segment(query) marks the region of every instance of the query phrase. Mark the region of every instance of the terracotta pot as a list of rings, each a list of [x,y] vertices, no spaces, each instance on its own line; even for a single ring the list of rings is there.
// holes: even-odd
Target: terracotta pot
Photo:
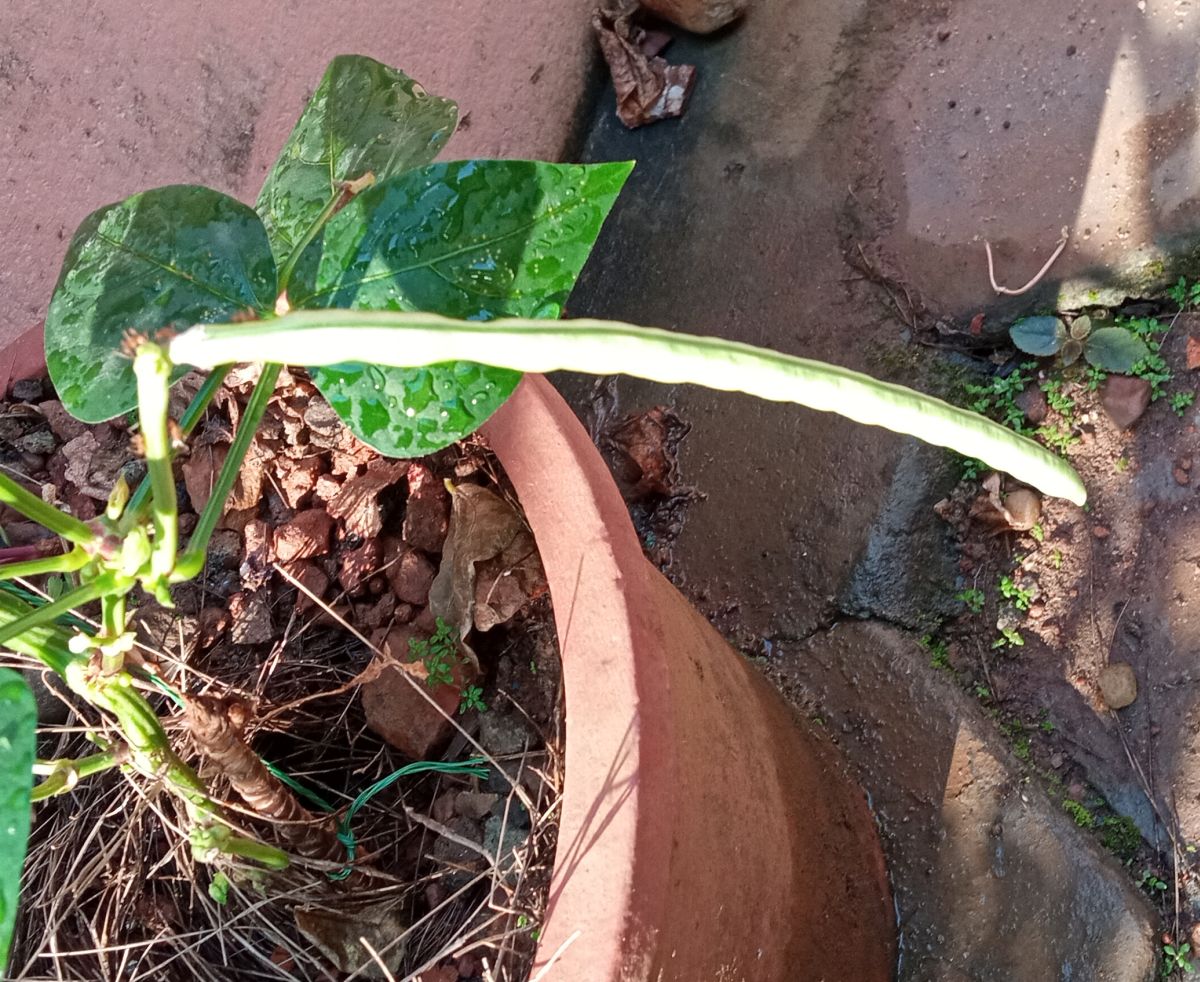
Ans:
[[[895,964],[895,921],[882,854],[865,797],[847,779],[831,746],[796,720],[779,696],[644,558],[623,500],[583,427],[545,378],[530,375],[483,429],[515,486],[537,540],[549,579],[562,653],[566,706],[566,780],[556,860],[537,967],[556,961],[546,977],[554,982],[829,982],[889,980]]]

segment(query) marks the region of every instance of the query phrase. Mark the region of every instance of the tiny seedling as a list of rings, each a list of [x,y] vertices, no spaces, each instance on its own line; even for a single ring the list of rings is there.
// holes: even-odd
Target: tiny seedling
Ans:
[[[1172,394],[1170,398],[1170,405],[1172,410],[1181,418],[1185,415],[1188,408],[1192,406],[1195,400],[1195,391],[1179,391]]]
[[[986,598],[984,592],[977,588],[967,588],[955,594],[955,599],[964,604],[972,614],[979,614],[984,608]]]
[[[999,636],[992,642],[992,649],[999,649],[1024,646],[1025,642],[1022,636],[1017,629],[1010,627],[1001,627]]]
[[[482,712],[486,711],[488,707],[482,696],[483,691],[481,687],[471,685],[465,688],[462,693],[459,709],[459,714],[464,714],[471,710]]]
[[[1072,818],[1077,826],[1084,829],[1093,829],[1096,823],[1094,815],[1083,803],[1067,797],[1062,804],[1064,809]]]
[[[1190,284],[1181,276],[1168,292],[1169,296],[1179,307],[1182,312],[1200,305],[1200,281]]]
[[[439,616],[436,620],[435,632],[427,638],[409,638],[408,643],[412,656],[423,663],[426,669],[426,684],[431,688],[441,685],[454,685],[453,668],[458,662],[458,643],[457,632]]]
[[[1191,948],[1189,943],[1184,942],[1177,945],[1163,943],[1163,964],[1162,973],[1164,977],[1168,976],[1177,971],[1187,974],[1193,974],[1194,969],[1189,957]]]
[[[1142,871],[1141,877],[1139,881],[1139,886],[1152,896],[1164,894],[1167,889],[1167,883],[1155,875],[1152,871],[1147,869]]]
[[[921,638],[919,643],[929,654],[931,667],[941,670],[947,670],[951,669],[948,646],[945,640],[927,634]]]
[[[1012,603],[1015,608],[1020,611],[1028,611],[1035,596],[1034,591],[1020,587],[1010,575],[1003,575],[1000,580],[998,585],[1001,595]]]
[[[1036,542],[1041,543],[1044,541],[1045,535],[1043,527],[1039,522],[1030,527],[1029,534]]]

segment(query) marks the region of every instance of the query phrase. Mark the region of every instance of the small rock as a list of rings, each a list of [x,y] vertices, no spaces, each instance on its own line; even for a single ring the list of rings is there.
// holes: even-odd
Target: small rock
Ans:
[[[1101,525],[1095,525],[1092,530],[1093,535],[1096,539],[1101,540],[1108,538],[1110,534],[1110,530],[1107,526]]]
[[[1175,467],[1173,471],[1173,475],[1177,484],[1181,486],[1187,486],[1190,481],[1190,476],[1187,470],[1181,467]]]
[[[1151,384],[1147,379],[1115,374],[1109,376],[1103,384],[1100,391],[1100,398],[1103,408],[1118,428],[1125,429],[1132,425],[1144,412],[1150,403],[1151,395]]]
[[[403,527],[403,537],[410,545],[430,553],[440,553],[449,528],[450,496],[443,483],[425,466],[413,463],[408,470],[409,493]]]
[[[75,419],[70,414],[57,399],[38,404],[38,409],[46,419],[50,426],[52,431],[61,443],[65,443],[82,435],[86,430],[86,425]]]
[[[256,519],[248,522],[243,531],[244,541],[244,553],[239,569],[240,578],[244,589],[249,592],[255,592],[262,588],[270,580],[272,559],[271,544],[272,535],[270,527],[264,522]]]
[[[409,547],[402,541],[389,537],[385,543],[384,563],[387,578],[396,597],[404,603],[424,605],[428,602],[430,587],[436,574],[435,566],[421,553]]]
[[[12,398],[17,401],[31,403],[35,403],[43,399],[45,393],[42,378],[27,378],[15,381],[12,386],[11,391]]]
[[[1186,350],[1186,365],[1189,370],[1195,370],[1200,367],[1200,339],[1193,335],[1188,336]]]
[[[1053,752],[1050,757],[1050,764],[1052,768],[1057,769],[1061,768],[1064,763],[1064,757],[1062,753],[1058,752]]]
[[[204,649],[212,647],[226,632],[229,622],[229,611],[222,607],[209,606],[202,609],[199,615],[197,627],[200,647]]]
[[[318,600],[322,600],[331,581],[324,571],[315,564],[303,561],[287,566],[287,571],[304,588],[297,591],[296,608],[298,612],[304,612],[316,606]]]
[[[379,565],[382,550],[380,542],[376,537],[364,541],[358,548],[341,552],[338,578],[342,587],[348,594],[357,595],[368,579],[372,576]]]
[[[463,791],[456,795],[454,801],[454,809],[457,814],[478,821],[488,815],[499,800],[499,795],[490,793]]]
[[[495,757],[501,757],[521,753],[534,742],[535,736],[524,717],[515,713],[504,713],[494,708],[490,711],[480,714],[480,744]]]
[[[1131,666],[1125,662],[1114,662],[1101,671],[1098,682],[1103,700],[1108,707],[1115,710],[1123,708],[1133,703],[1137,696],[1137,683],[1135,674]]]
[[[1019,488],[1005,495],[1003,502],[1010,526],[1015,530],[1024,531],[1031,529],[1039,521],[1041,514],[1041,500],[1038,494],[1030,489]]]
[[[1048,404],[1045,394],[1035,382],[1022,390],[1014,399],[1014,403],[1025,415],[1031,425],[1040,425],[1045,419],[1048,412]]]
[[[58,440],[50,429],[38,429],[24,435],[16,441],[16,446],[21,450],[32,454],[45,455],[52,453],[58,447]]]
[[[322,509],[310,509],[298,513],[289,521],[275,530],[274,544],[276,556],[280,562],[287,562],[324,555],[329,552],[334,520]]]
[[[514,863],[515,854],[526,844],[530,830],[515,823],[511,812],[506,825],[504,816],[500,815],[489,817],[484,824],[484,847],[492,855],[498,857],[498,866],[502,869],[511,867],[510,878],[518,875],[515,867],[521,865]]]
[[[241,538],[238,532],[226,529],[217,529],[211,536],[207,553],[207,564],[210,569],[219,570],[230,570],[237,569],[240,563],[242,543]]]
[[[260,644],[272,641],[276,636],[272,622],[270,605],[266,590],[250,594],[242,592],[234,594],[229,598],[230,636],[232,643],[240,645]]]

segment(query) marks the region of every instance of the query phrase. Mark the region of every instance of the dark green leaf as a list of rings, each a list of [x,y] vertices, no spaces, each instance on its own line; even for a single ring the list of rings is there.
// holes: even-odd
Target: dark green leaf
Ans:
[[[470,161],[438,164],[402,175],[359,196],[327,225],[316,281],[293,283],[292,306],[422,311],[484,322],[501,316],[558,317],[605,219],[632,166],[626,163],[585,166],[516,161]],[[459,362],[414,369],[348,365],[313,369],[314,382],[355,433],[378,450],[394,456],[413,456],[434,451],[475,430],[511,393],[521,376],[513,371]]]
[[[364,56],[344,55],[332,60],[262,187],[256,206],[268,231],[272,247],[281,267],[332,197],[340,192],[340,183],[374,173],[377,182],[432,161],[453,132],[458,115],[454,102],[430,95],[408,76]]]
[[[137,402],[131,359],[121,353],[121,339],[127,328],[150,333],[167,326],[221,321],[246,308],[269,311],[274,307],[276,271],[263,225],[252,208],[205,187],[177,185],[147,191],[95,212],[84,221],[71,242],[46,319],[45,346],[49,374],[67,410],[85,422],[96,423],[130,410]],[[179,366],[176,379],[187,370]]]
[[[32,694],[20,675],[8,669],[0,669],[0,975],[5,968],[18,907],[20,878],[25,856],[30,825],[30,798],[35,750],[36,708]]]
[[[1015,346],[1022,351],[1037,356],[1047,356],[1055,354],[1061,347],[1066,338],[1066,331],[1061,320],[1052,316],[1025,317],[1010,328],[1010,336]]]
[[[1147,357],[1151,353],[1144,341],[1122,327],[1110,327],[1094,330],[1087,339],[1084,353],[1088,362],[1104,371],[1122,374],[1129,374],[1137,362]]]
[[[1078,339],[1070,338],[1063,345],[1061,353],[1061,363],[1065,368],[1075,363],[1079,358],[1083,351],[1084,343]]]

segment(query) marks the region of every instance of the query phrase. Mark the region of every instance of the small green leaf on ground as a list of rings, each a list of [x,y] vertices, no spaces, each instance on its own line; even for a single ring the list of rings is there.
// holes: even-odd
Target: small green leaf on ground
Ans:
[[[1107,372],[1128,374],[1140,360],[1146,358],[1151,352],[1144,341],[1123,327],[1109,327],[1099,329],[1091,333],[1087,340],[1084,352],[1085,357],[1090,364]]]
[[[1022,319],[1010,328],[1010,336],[1015,346],[1024,352],[1038,356],[1049,356],[1058,352],[1067,338],[1066,328],[1058,317],[1050,316],[1036,316]]]

